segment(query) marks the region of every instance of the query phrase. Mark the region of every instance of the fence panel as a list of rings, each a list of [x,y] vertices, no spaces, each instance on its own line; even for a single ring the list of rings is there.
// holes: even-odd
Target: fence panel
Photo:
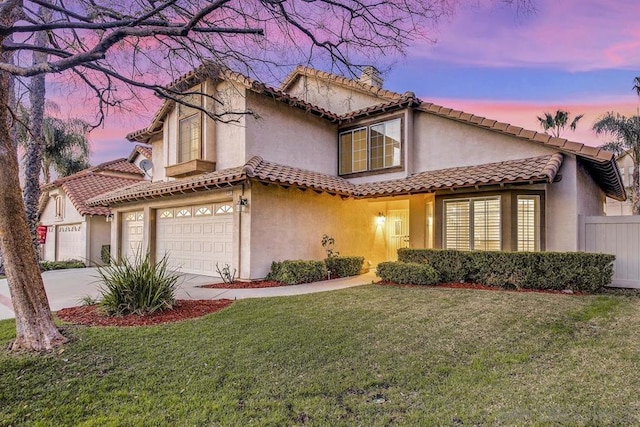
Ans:
[[[580,218],[579,243],[580,250],[587,252],[615,254],[616,258],[612,286],[632,288],[640,288],[640,216],[588,216]]]

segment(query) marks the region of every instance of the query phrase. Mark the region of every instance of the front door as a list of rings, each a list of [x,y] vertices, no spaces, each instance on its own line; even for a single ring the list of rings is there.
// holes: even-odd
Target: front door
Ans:
[[[394,209],[387,211],[387,259],[393,261],[397,260],[397,249],[409,247],[409,213],[408,209]]]

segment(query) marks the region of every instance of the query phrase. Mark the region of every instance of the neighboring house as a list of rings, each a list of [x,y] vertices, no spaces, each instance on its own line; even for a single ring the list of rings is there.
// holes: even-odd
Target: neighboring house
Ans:
[[[398,247],[523,251],[574,251],[578,249],[578,215],[604,215],[605,195],[620,201],[626,197],[616,163],[610,152],[418,100],[411,92],[400,94],[383,89],[377,71],[368,68],[358,81],[298,66],[277,90],[233,72],[202,66],[169,85],[175,90],[205,93],[216,97],[217,103],[201,95],[189,94],[189,100],[225,120],[217,122],[198,110],[166,100],[148,127],[127,136],[129,140],[153,145],[153,179],[91,199],[89,206],[109,206],[114,214],[111,237],[113,256],[129,257],[141,248],[157,260],[167,253],[170,265],[190,273],[216,275],[216,264],[237,269],[240,279],[260,279],[268,273],[272,261],[290,259],[323,259],[322,234],[328,234],[336,239],[336,249],[343,255],[361,255],[373,264],[395,259]],[[256,115],[238,114],[249,110]]]
[[[633,215],[632,208],[632,203],[630,199],[623,201],[621,201],[607,197],[605,210],[607,216]],[[632,186],[632,176],[634,168],[633,159],[626,153],[624,153],[618,157],[616,161],[621,175],[624,187],[628,189]]]
[[[61,261],[75,259],[83,261],[89,265],[101,264],[101,247],[110,244],[110,228],[111,212],[109,208],[97,206],[87,206],[86,201],[101,194],[131,185],[143,180],[144,173],[139,164],[152,156],[150,148],[136,146],[129,157],[110,161],[57,180],[42,187],[42,195],[40,201],[40,224],[47,227],[46,243],[42,245],[42,259],[48,261]]]

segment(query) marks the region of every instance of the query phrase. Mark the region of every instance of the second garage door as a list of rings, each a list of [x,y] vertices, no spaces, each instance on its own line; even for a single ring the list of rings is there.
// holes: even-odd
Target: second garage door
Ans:
[[[233,213],[233,207],[232,202],[161,209],[157,210],[156,259],[160,260],[166,253],[169,261],[169,266],[182,272],[217,276],[216,263],[222,268],[226,265],[232,265]]]

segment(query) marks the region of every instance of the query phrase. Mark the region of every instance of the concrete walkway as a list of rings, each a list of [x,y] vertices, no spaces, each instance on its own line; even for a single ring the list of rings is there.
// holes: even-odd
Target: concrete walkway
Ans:
[[[203,284],[221,283],[220,279],[213,277],[188,274],[183,274],[181,283],[176,295],[177,299],[240,299],[298,295],[337,290],[371,283],[379,280],[373,271],[364,275],[291,286],[251,289],[222,289],[200,288]],[[84,269],[76,269],[47,271],[42,274],[51,309],[55,311],[67,307],[81,305],[81,299],[87,296],[94,298],[99,298],[99,275],[94,267]],[[14,317],[6,279],[0,279],[0,320]]]

